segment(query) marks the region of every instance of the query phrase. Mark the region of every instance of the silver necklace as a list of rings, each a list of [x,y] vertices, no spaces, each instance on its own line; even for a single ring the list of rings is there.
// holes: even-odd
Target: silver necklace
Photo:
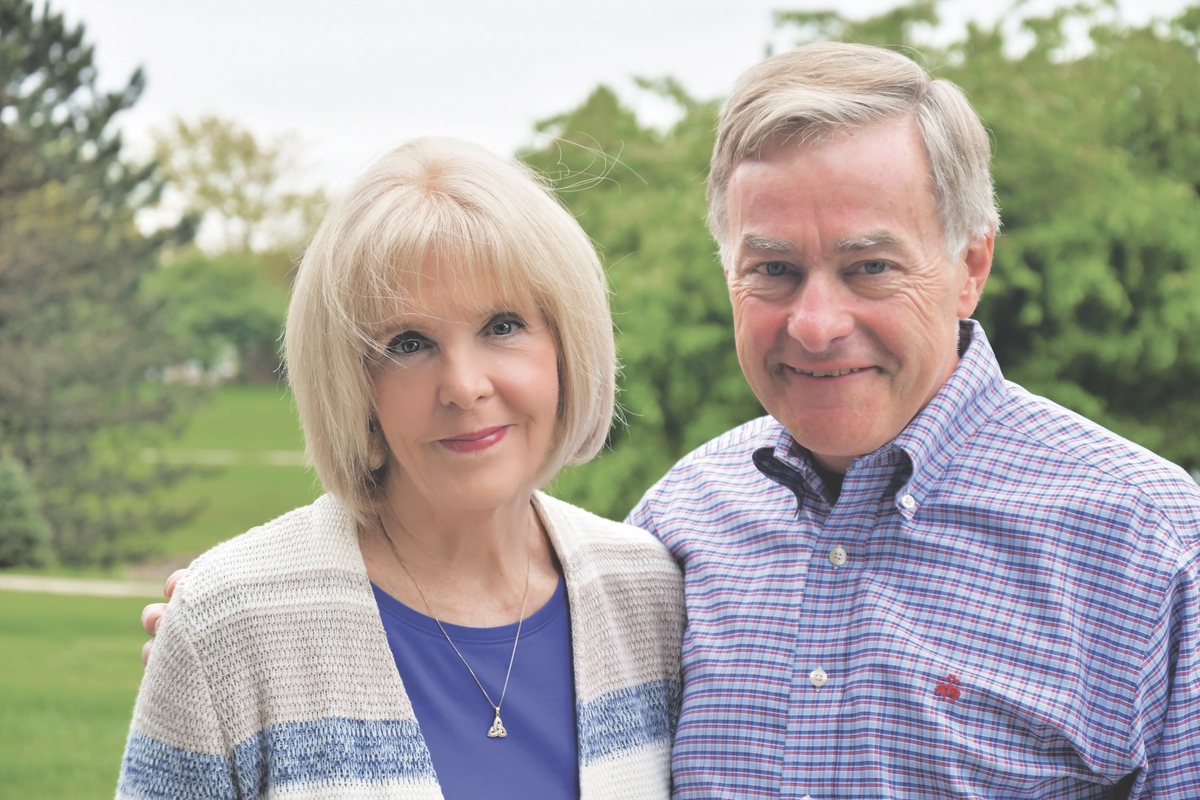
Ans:
[[[400,566],[417,590],[429,614],[434,620],[445,638],[468,671],[495,714],[494,719],[487,733],[487,738],[505,738],[508,734],[501,718],[501,709],[507,690],[520,637],[528,595],[531,558],[527,550],[527,563],[524,592],[519,620],[505,679],[498,703],[494,702],[474,671],[448,633],[419,584],[405,563],[383,523],[381,516],[377,515],[378,521],[393,554]]]

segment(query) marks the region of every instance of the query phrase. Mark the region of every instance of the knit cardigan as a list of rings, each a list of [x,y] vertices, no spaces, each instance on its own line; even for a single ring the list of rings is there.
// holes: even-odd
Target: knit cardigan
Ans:
[[[349,513],[329,495],[222,544],[197,559],[177,591],[165,616],[137,699],[116,797],[174,800],[222,798],[396,798],[431,800],[443,798],[431,759],[391,654]],[[563,569],[570,609],[582,799],[669,797],[671,741],[680,699],[679,664],[684,611],[680,570],[661,544],[642,530],[603,519],[540,493],[533,500]]]

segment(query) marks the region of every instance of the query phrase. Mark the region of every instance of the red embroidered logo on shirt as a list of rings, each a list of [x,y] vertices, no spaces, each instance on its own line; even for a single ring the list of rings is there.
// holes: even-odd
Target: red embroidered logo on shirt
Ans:
[[[961,683],[953,673],[941,679],[935,688],[935,694],[942,700],[949,702],[955,702],[961,697]]]

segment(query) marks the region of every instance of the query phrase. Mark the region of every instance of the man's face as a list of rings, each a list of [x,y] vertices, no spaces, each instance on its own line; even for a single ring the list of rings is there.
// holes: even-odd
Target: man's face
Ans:
[[[972,314],[990,268],[993,237],[975,241],[954,261],[943,252],[941,224],[930,185],[928,162],[913,121],[890,121],[824,142],[799,146],[782,141],[767,145],[760,157],[743,161],[733,170],[728,190],[729,259],[725,267],[733,306],[738,357],[746,378],[763,406],[829,469],[843,472],[853,458],[873,451],[894,438],[947,381],[957,363],[958,320]]]

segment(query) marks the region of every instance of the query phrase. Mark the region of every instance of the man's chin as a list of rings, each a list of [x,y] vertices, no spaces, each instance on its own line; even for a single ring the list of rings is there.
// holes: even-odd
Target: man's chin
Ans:
[[[809,412],[807,424],[790,425],[782,421],[797,442],[812,454],[821,466],[837,472],[845,472],[852,461],[877,449],[888,441],[864,435],[848,437],[847,432],[853,431],[856,421],[861,427],[862,415],[832,414],[820,427],[812,426],[812,415],[819,412]]]

